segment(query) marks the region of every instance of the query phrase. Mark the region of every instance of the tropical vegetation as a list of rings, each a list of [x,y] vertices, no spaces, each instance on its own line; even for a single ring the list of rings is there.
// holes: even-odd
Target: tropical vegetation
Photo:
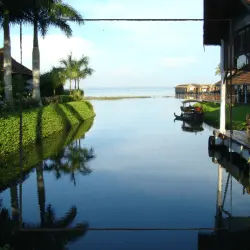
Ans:
[[[244,105],[237,104],[232,107],[232,119],[233,117],[232,125],[234,130],[245,130],[246,128],[246,117],[249,112],[250,108],[250,104],[242,104]],[[219,127],[220,113],[220,104],[217,103],[205,102],[197,105],[201,105],[204,112],[204,118],[205,122],[213,126],[218,127]],[[227,108],[227,119],[226,124],[227,128],[230,128],[230,113],[228,105]]]
[[[65,59],[61,60],[61,64],[63,65],[66,79],[68,79],[70,82],[70,92],[72,89],[72,81],[74,81],[74,89],[77,90],[75,89],[79,90],[79,84],[81,79],[85,79],[88,75],[92,75],[92,74],[94,70],[88,66],[89,62],[89,58],[83,55],[79,60],[72,58],[72,54],[71,54]]]
[[[79,23],[77,24],[82,24],[83,20],[80,14],[72,7],[64,3],[60,0],[35,0],[37,1],[29,0],[24,1],[6,0],[0,0],[0,23],[4,31],[4,59],[3,66],[4,70],[3,79],[4,99],[8,105],[13,106],[14,104],[13,92],[12,69],[10,34],[10,24],[18,24],[22,25],[23,22],[33,25],[34,35],[33,41],[32,64],[33,83],[32,90],[32,97],[40,107],[42,104],[40,85],[40,57],[38,33],[40,32],[44,37],[51,26],[57,27],[65,33],[68,38],[72,35],[72,30],[69,24],[69,21]],[[51,86],[53,94],[55,94],[55,89],[64,83],[60,69],[53,68],[50,73],[52,86]],[[92,71],[86,67],[82,70],[82,66],[87,64],[87,59],[86,57],[81,60],[77,61],[82,64],[77,68],[81,70],[74,76],[74,80],[79,83],[79,79],[81,79],[92,73]],[[20,41],[22,41],[21,34],[20,35]],[[19,32],[23,32],[21,28]],[[68,70],[66,75],[69,75]],[[21,44],[20,48],[22,48]]]
[[[60,104],[52,104],[48,106],[28,109],[23,111],[22,116],[23,138],[23,145],[26,146],[31,143],[35,143],[40,141],[42,139],[62,130],[71,128],[76,125],[82,122],[95,116],[92,105],[86,101],[81,101],[77,102],[72,102]],[[0,118],[0,156],[3,157],[6,153],[10,153],[19,149],[19,139],[20,121],[19,112],[15,113],[10,113],[3,114]]]

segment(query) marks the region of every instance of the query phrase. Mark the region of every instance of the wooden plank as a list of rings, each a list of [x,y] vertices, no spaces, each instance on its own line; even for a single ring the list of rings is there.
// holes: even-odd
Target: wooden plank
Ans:
[[[249,150],[250,148],[250,139],[248,137],[246,132],[244,131],[233,130],[232,139],[234,141],[248,148]],[[228,129],[226,132],[226,136],[229,137],[230,137],[230,132]]]

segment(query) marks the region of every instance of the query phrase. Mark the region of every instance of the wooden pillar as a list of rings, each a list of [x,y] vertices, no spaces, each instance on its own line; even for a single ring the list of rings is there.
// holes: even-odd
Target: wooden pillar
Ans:
[[[220,64],[221,70],[221,87],[220,100],[221,98],[220,107],[220,132],[224,134],[225,134],[226,130],[226,84],[225,75],[226,77],[224,66],[224,53],[225,45],[223,39],[221,42],[221,66]]]
[[[247,135],[249,139],[250,137],[250,115],[249,113],[246,117],[247,129]]]
[[[248,85],[244,84],[244,104],[247,104],[247,86]]]
[[[239,105],[240,101],[240,91],[239,90],[240,86],[238,84],[236,88],[238,89],[236,89],[237,91],[236,95],[237,97],[237,102]]]

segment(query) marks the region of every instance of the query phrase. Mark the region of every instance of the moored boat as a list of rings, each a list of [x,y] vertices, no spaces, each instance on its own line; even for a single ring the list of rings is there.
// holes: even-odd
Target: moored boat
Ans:
[[[203,121],[203,116],[204,114],[202,108],[198,106],[196,107],[190,104],[195,103],[200,103],[200,101],[196,100],[186,100],[182,102],[183,104],[181,107],[181,115],[177,115],[174,113],[175,118],[176,120],[191,121]]]

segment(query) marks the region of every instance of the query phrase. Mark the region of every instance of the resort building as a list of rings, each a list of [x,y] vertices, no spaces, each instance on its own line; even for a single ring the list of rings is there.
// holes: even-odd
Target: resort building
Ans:
[[[226,104],[227,96],[231,94],[235,96],[236,101],[245,103],[249,102],[249,85],[250,79],[249,75],[250,65],[250,0],[204,0],[204,45],[216,45],[221,47],[221,74],[222,78],[221,82],[221,91],[220,97],[221,101],[221,115],[220,119],[221,123],[220,128],[221,132],[225,132],[226,116]],[[233,86],[232,90],[230,87],[231,83]]]

